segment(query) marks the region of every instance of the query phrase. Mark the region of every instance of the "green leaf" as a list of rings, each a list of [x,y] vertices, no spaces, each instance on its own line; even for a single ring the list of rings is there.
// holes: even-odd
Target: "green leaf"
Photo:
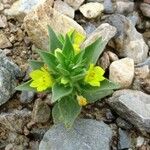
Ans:
[[[20,85],[15,88],[16,90],[21,91],[30,91],[37,92],[35,88],[30,87],[31,82],[33,81],[31,80],[29,80],[29,81]]]
[[[84,51],[85,51],[84,54],[83,58],[87,59],[86,60],[86,62],[87,66],[92,63],[95,64],[96,64],[97,61],[99,57],[103,51],[105,47],[106,43],[102,41],[102,38],[98,38],[95,42],[90,45],[86,47]]]
[[[56,54],[55,55],[60,64],[64,67],[66,67],[65,62],[66,59],[65,55],[64,55],[60,52],[56,52]]]
[[[66,58],[70,59],[74,54],[74,49],[71,41],[68,35],[66,35],[65,40],[65,42],[63,48],[63,53],[66,57]]]
[[[66,127],[70,128],[73,124],[78,115],[79,115],[81,111],[81,107],[79,105],[77,101],[74,97],[67,97],[69,96],[65,97],[58,102],[58,106],[60,111],[61,116],[60,117],[61,121],[65,124]]]
[[[57,73],[56,66],[57,66],[57,62],[56,57],[52,54],[51,53],[39,50],[38,51],[38,52],[41,57],[45,63],[48,67],[50,71]]]
[[[29,64],[33,70],[39,69],[44,66],[44,62],[35,60],[29,60]]]
[[[65,76],[71,75],[70,74],[70,72],[62,67],[61,65],[58,65],[57,68],[60,73]]]
[[[56,48],[58,48],[62,49],[62,44],[59,40],[57,36],[53,30],[50,26],[48,26],[49,40],[49,51],[53,52]]]
[[[66,87],[63,85],[57,83],[56,82],[52,88],[52,103],[53,103],[62,98],[65,96],[69,95],[72,91],[74,89],[71,87]]]
[[[102,80],[100,87],[91,87],[93,86],[88,87],[84,86],[86,87],[82,87],[82,95],[87,98],[89,102],[94,102],[107,96],[111,94],[112,94],[114,89],[118,89],[119,87],[118,85],[106,79],[103,81]]]
[[[62,116],[62,115],[59,108],[59,103],[56,103],[53,108],[52,111],[52,115],[54,123],[55,124],[57,124],[61,122],[62,119],[63,121]]]

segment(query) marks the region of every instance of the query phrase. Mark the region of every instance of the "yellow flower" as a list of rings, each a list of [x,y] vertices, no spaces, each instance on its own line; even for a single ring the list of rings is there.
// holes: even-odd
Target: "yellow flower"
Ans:
[[[105,72],[102,68],[98,66],[94,67],[94,64],[90,64],[89,70],[88,70],[86,75],[84,81],[92,86],[100,86],[100,81],[103,81],[105,78],[103,76]]]
[[[53,79],[49,72],[43,67],[40,69],[38,69],[33,71],[29,74],[33,81],[31,82],[30,86],[34,88],[37,88],[37,91],[40,92],[45,90],[50,87],[52,87],[53,83]]]
[[[73,46],[76,54],[78,54],[80,51],[80,47],[84,40],[85,40],[85,36],[75,30],[71,29],[68,33],[69,36],[73,35],[71,34],[74,33],[73,36]]]
[[[80,106],[84,106],[87,105],[88,101],[87,103],[87,99],[82,96],[77,96],[78,103]]]

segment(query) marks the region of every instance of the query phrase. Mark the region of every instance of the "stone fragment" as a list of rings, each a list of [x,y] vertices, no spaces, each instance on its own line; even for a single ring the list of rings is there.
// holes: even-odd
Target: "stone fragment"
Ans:
[[[9,16],[14,17],[18,19],[18,21],[22,22],[25,16],[30,12],[40,5],[46,1],[47,1],[47,5],[53,6],[52,5],[54,0],[29,0],[31,1],[27,0],[19,0],[14,3],[13,4],[11,7],[12,8],[6,9],[4,10],[4,14]]]
[[[62,14],[63,14],[72,18],[74,18],[75,12],[75,10],[70,6],[66,3],[61,0],[56,0],[54,3],[54,9],[61,13]]]
[[[21,104],[22,103],[31,103],[34,98],[35,94],[34,92],[30,91],[22,91],[20,97]]]
[[[112,0],[105,0],[104,3],[104,13],[109,14],[113,13],[114,11]]]
[[[7,38],[5,34],[1,31],[0,32],[0,48],[2,49],[7,48],[12,46],[12,44],[10,42]]]
[[[126,1],[128,2],[124,1],[116,1],[116,9],[117,13],[122,14],[128,14],[134,11],[134,2]]]
[[[125,58],[121,59],[117,61],[112,62],[109,69],[109,79],[114,82],[119,84],[121,87],[122,88],[126,88],[131,86],[134,76],[134,63],[133,59],[128,58]]]
[[[143,91],[147,93],[150,93],[150,63],[148,67],[148,65],[145,61],[144,63],[140,64],[137,65],[135,69],[135,75],[133,85],[133,87],[132,85],[133,89]]]
[[[0,15],[0,28],[4,28],[7,27],[7,19],[4,15]]]
[[[0,11],[3,11],[4,7],[4,6],[1,2],[0,4]]]
[[[110,23],[111,25],[116,27],[117,29],[117,33],[112,41],[115,44],[109,45],[112,47],[117,51],[120,57],[128,57],[133,59],[135,63],[139,63],[144,61],[147,57],[148,49],[148,47],[145,42],[143,38],[142,34],[139,33],[134,26],[130,20],[124,16],[119,14],[116,14],[109,16],[106,22]]]
[[[95,2],[95,3],[90,2],[92,3],[87,3],[83,5],[79,8],[80,12],[84,15],[83,16],[89,19],[96,18],[101,15],[101,14],[104,10],[104,6],[100,3]]]
[[[128,149],[131,148],[131,138],[128,132],[119,128],[119,137],[118,150]]]
[[[118,60],[119,60],[118,56],[114,53],[110,51],[107,51],[107,53],[111,62]]]
[[[73,127],[69,130],[68,130],[62,125],[56,125],[49,129],[44,136],[43,139],[40,144],[39,149],[40,150],[55,150],[53,149],[59,150],[61,146],[61,150],[105,150],[109,150],[110,148],[110,141],[112,136],[112,132],[109,126],[103,123],[104,122],[100,122],[90,119],[82,119],[77,121],[76,121]]]
[[[150,95],[144,93],[140,91],[125,89],[126,90],[121,90],[114,92],[113,96],[107,100],[107,102],[116,112],[119,115],[123,118],[131,123],[139,130],[144,133],[146,132],[150,133],[150,125],[149,127],[150,121]]]
[[[39,48],[44,49],[48,49],[48,32],[47,25],[50,25],[53,30],[58,33],[64,34],[73,28],[77,30],[79,32],[85,35],[85,31],[83,29],[79,24],[69,17],[65,16],[66,15],[61,14],[55,10],[49,5],[45,2],[44,4],[40,6],[35,10],[27,15],[24,20],[24,24],[27,32],[32,42]]]
[[[47,122],[49,120],[51,112],[49,107],[45,102],[40,99],[37,99],[34,105],[32,114],[32,118],[34,122],[41,123]]]
[[[27,110],[23,110],[19,111],[20,110],[15,110],[15,111],[8,113],[1,113],[0,116],[0,124],[4,125],[6,129],[7,128],[9,130],[13,132],[19,133],[23,133],[24,126],[30,121],[31,117],[31,112]]]
[[[76,10],[80,7],[85,0],[65,0],[63,1],[67,3]]]
[[[105,51],[99,60],[99,64],[105,71],[110,65],[110,60],[109,56]]]
[[[8,101],[10,97],[14,94],[16,85],[17,85],[16,78],[20,76],[21,76],[22,73],[21,72],[17,65],[16,65],[6,57],[4,53],[1,50],[0,52],[0,105],[1,105]]]
[[[149,4],[145,3],[141,3],[140,8],[144,16],[145,16],[150,18],[150,2]]]
[[[97,40],[98,38],[102,37],[103,42],[105,42],[107,44],[110,39],[116,34],[116,28],[112,26],[107,23],[104,23],[102,24],[91,33],[88,38],[87,38],[83,44],[83,47],[85,47],[91,44]]]

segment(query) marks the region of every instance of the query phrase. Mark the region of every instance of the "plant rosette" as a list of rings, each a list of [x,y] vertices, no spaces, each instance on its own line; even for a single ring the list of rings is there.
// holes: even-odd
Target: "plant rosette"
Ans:
[[[52,92],[52,97],[51,101],[54,105],[52,112],[54,123],[60,122],[64,123],[66,127],[70,127],[73,125],[74,121],[80,113],[82,107],[90,103],[92,103],[105,97],[113,93],[113,90],[118,88],[118,85],[110,81],[103,76],[105,72],[100,66],[96,66],[96,62],[103,51],[106,45],[106,43],[100,38],[90,45],[84,48],[81,48],[81,44],[85,41],[85,37],[76,31],[71,29],[64,37],[62,34],[57,35],[52,29],[51,27],[48,27],[49,35],[49,51],[37,50],[38,54],[40,55],[41,61],[34,60],[30,60],[29,63],[33,71],[28,75],[32,78],[29,81],[15,88],[20,91],[27,90],[25,91],[44,92]]]

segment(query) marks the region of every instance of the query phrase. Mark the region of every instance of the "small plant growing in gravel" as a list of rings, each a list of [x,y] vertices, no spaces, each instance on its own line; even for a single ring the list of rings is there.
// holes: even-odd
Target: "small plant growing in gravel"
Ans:
[[[33,70],[29,75],[32,79],[16,88],[18,90],[22,90],[40,92],[52,92],[52,97],[51,101],[54,105],[52,112],[54,123],[63,122],[66,127],[71,127],[74,121],[80,113],[82,106],[92,103],[108,95],[112,94],[113,90],[117,88],[118,86],[107,79],[104,76],[105,71],[100,67],[96,65],[97,60],[104,49],[105,45],[101,38],[97,39],[94,43],[84,48],[81,48],[81,45],[86,38],[75,30],[70,31],[64,36],[60,34],[58,35],[53,31],[51,27],[48,27],[49,35],[49,51],[37,50],[37,51],[41,58],[41,61],[34,60],[30,60],[29,63]]]

